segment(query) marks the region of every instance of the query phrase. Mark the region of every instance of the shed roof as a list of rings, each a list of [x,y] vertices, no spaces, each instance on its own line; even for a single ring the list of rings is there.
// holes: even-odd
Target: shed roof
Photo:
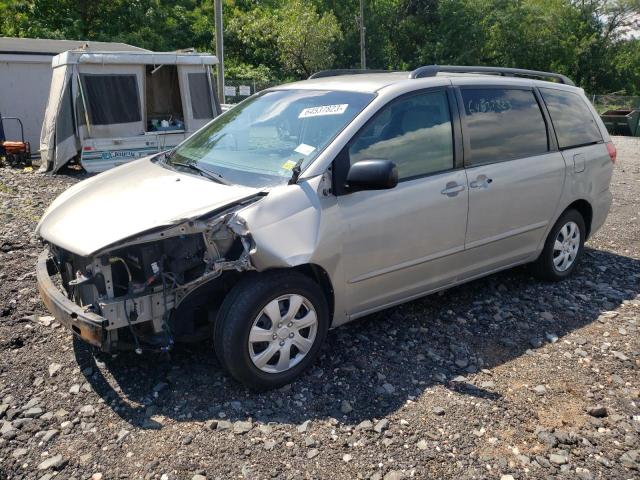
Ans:
[[[46,55],[54,56],[66,51],[81,48],[89,48],[93,50],[124,51],[131,51],[146,52],[147,50],[124,43],[114,42],[104,42],[77,40],[63,40],[7,37],[0,37],[0,54]]]

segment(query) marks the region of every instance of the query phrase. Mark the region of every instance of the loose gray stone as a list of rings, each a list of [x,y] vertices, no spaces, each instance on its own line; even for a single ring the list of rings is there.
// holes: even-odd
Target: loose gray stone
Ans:
[[[424,440],[420,440],[416,445],[419,450],[426,450],[428,447],[428,443]]]
[[[594,478],[593,475],[588,469],[580,467],[576,467],[576,476],[581,480],[591,480]]]
[[[460,368],[466,368],[469,364],[469,360],[466,358],[459,358],[455,360],[455,365]]]
[[[374,429],[377,433],[380,433],[388,428],[389,421],[386,419],[382,419],[375,424]]]
[[[578,443],[579,437],[574,432],[570,432],[562,430],[558,430],[554,433],[557,439],[560,444],[569,445],[574,445]]]
[[[191,480],[207,480],[207,477],[203,475],[197,474],[196,474],[191,477]]]
[[[618,351],[613,351],[611,352],[614,357],[622,361],[626,361],[630,359],[623,353]]]
[[[384,475],[383,480],[402,480],[406,478],[405,474],[400,471],[393,470],[388,472],[388,473]]]
[[[621,463],[626,467],[631,469],[640,470],[640,450],[630,450],[632,451],[625,452],[620,458]]]
[[[357,430],[371,430],[373,427],[373,423],[369,420],[365,420],[361,422],[354,428]]]
[[[46,459],[37,466],[37,470],[57,469],[64,465],[66,462],[62,456],[59,454]]]
[[[51,363],[48,368],[48,372],[50,377],[53,377],[61,370],[62,366],[61,364],[57,363]]]
[[[23,412],[22,416],[26,418],[37,418],[41,416],[44,412],[42,408],[38,407],[34,407],[28,409]]]
[[[233,428],[233,433],[238,434],[243,434],[249,432],[252,428],[252,423],[248,421],[238,421],[234,423]]]
[[[262,424],[258,426],[259,431],[263,434],[265,435],[269,435],[272,433],[273,429],[271,426],[263,424]]]
[[[529,344],[534,348],[539,348],[543,345],[543,341],[539,338],[538,337],[534,337],[529,340]]]
[[[231,429],[233,425],[232,424],[230,421],[224,420],[218,420],[217,422],[216,429],[219,430],[227,430]]]
[[[27,454],[28,453],[28,449],[22,448],[16,448],[11,454],[12,457],[14,458],[18,458],[23,456]]]
[[[301,424],[296,427],[296,428],[299,433],[303,433],[307,432],[310,424],[311,423],[310,420],[306,420]]]
[[[552,448],[558,445],[558,441],[555,435],[547,431],[542,431],[538,432],[537,437],[540,442],[547,446]]]
[[[306,455],[308,459],[311,459],[315,457],[319,454],[319,450],[314,448],[314,449],[309,450]]]
[[[4,440],[11,440],[17,436],[17,431],[10,422],[5,422],[1,428],[0,429],[0,434]]]
[[[147,418],[143,421],[142,428],[145,429],[154,430],[158,430],[162,429],[162,423],[152,417],[151,418]]]
[[[559,337],[554,333],[547,333],[546,332],[545,337],[550,343],[555,343],[558,341]]]
[[[590,407],[587,409],[587,413],[591,416],[598,418],[603,418],[608,416],[608,413],[606,407],[598,405],[599,406],[594,406]]]
[[[59,434],[59,431],[55,429],[51,429],[51,430],[46,431],[41,440],[45,443],[49,442],[51,440]]]
[[[345,400],[343,400],[341,404],[341,412],[344,414],[348,414],[353,411],[353,408],[349,401]]]
[[[83,417],[93,417],[95,414],[95,410],[93,406],[91,405],[84,405],[80,410],[80,415]]]
[[[386,393],[386,394],[391,395],[395,392],[395,387],[389,383],[384,383],[382,386],[382,387]]]
[[[546,387],[543,385],[538,385],[532,390],[538,395],[544,395],[546,392]]]
[[[566,455],[558,454],[554,454],[556,453],[549,455],[549,461],[554,464],[557,465],[563,465],[567,463],[568,463],[568,458]]]
[[[432,411],[433,413],[438,416],[442,416],[445,415],[445,410],[443,407],[437,406],[432,409]]]

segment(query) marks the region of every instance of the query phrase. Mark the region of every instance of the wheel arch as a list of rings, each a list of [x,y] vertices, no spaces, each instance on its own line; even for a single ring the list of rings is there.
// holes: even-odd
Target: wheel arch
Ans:
[[[188,322],[192,322],[195,320],[184,314],[195,308],[206,307],[217,309],[239,280],[248,275],[259,275],[261,272],[251,271],[245,272],[225,272],[219,277],[212,279],[193,290],[182,301],[174,313],[174,317],[183,317],[184,327],[189,328]],[[326,300],[329,314],[329,326],[333,322],[335,307],[335,298],[334,289],[329,275],[325,269],[317,264],[308,263],[289,268],[289,270],[297,271],[308,277],[320,286]],[[264,270],[263,272],[274,270],[287,270],[286,268]]]
[[[577,210],[582,216],[584,220],[585,224],[586,231],[585,240],[590,237],[593,217],[593,209],[590,203],[586,200],[582,199],[579,199],[574,201],[566,207],[560,215],[561,215],[568,210],[571,209]]]
[[[310,263],[294,266],[292,269],[306,275],[316,282],[321,288],[327,302],[329,317],[329,325],[331,326],[334,318],[335,302],[335,294],[331,279],[327,271],[322,267],[316,264]]]

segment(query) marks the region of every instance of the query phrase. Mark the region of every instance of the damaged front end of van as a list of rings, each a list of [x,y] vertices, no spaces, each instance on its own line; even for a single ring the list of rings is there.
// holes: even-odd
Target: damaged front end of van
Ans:
[[[210,337],[217,297],[221,301],[235,274],[254,269],[249,258],[253,242],[244,222],[235,212],[238,205],[212,216],[188,221],[119,242],[89,256],[80,255],[49,242],[37,260],[38,287],[44,303],[57,319],[85,341],[105,352],[133,349],[140,353],[144,350],[169,351],[176,340],[196,340]],[[257,197],[241,203],[256,201]]]
[[[106,352],[126,349],[167,351],[177,341],[210,338],[216,308],[240,273],[255,269],[250,258],[255,246],[245,220],[238,212],[264,199],[268,190],[219,183],[168,168],[157,159],[147,158],[117,168],[76,184],[59,196],[45,212],[36,229],[45,246],[37,261],[37,281],[42,300],[56,319],[85,341]]]

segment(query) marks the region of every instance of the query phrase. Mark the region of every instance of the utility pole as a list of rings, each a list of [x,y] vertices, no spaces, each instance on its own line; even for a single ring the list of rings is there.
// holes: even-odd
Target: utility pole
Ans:
[[[364,17],[364,0],[360,0],[360,13],[359,17],[360,31],[360,49],[361,69],[366,69],[365,35],[366,30],[365,26]]]
[[[223,40],[223,28],[222,5],[222,0],[215,0],[214,13],[215,17],[214,21],[215,25],[216,43],[216,55],[218,59],[218,69],[217,82],[218,94],[221,103],[225,103],[224,86],[224,63]]]

